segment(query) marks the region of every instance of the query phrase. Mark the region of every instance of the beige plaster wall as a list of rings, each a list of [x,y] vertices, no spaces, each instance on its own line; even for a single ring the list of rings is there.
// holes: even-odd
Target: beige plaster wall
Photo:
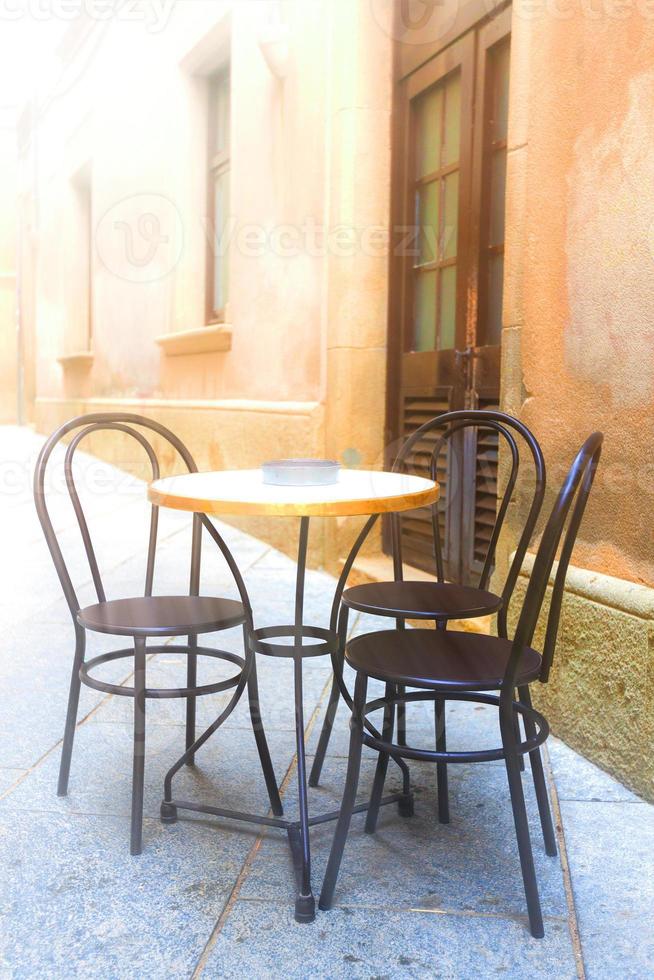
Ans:
[[[16,294],[17,238],[16,204],[17,184],[17,156],[16,133],[14,122],[15,112],[4,111],[0,106],[0,423],[17,422],[17,319],[16,314],[17,298]]]
[[[106,405],[143,410],[165,421],[171,418],[202,466],[245,466],[276,455],[329,455],[354,465],[379,465],[383,458],[390,152],[393,41],[390,4],[372,5],[365,0],[209,2],[177,3],[161,31],[116,20],[77,46],[70,83],[44,102],[37,127],[39,215],[36,299],[37,359],[36,424],[44,432],[79,409]],[[207,78],[230,57],[232,81],[230,295],[225,328],[232,337],[227,351],[167,356],[156,342],[160,336],[204,327],[206,226]],[[88,345],[75,316],[81,304],[75,289],[75,185],[81,173],[89,174],[93,204],[93,360],[59,364],[57,358]],[[357,528],[348,521],[313,530],[313,560],[333,562]],[[282,79],[272,74],[258,43],[269,35],[275,9],[287,24],[288,54]],[[273,522],[247,525],[280,546],[293,548],[293,536]],[[97,439],[96,451],[111,456],[109,442]]]
[[[324,55],[325,3],[290,4],[288,21],[290,53],[288,75],[282,82],[270,72],[257,43],[267,18],[266,3],[177,3],[160,33],[118,18],[109,21],[92,54],[76,53],[71,84],[43,107],[39,124],[40,245],[38,395],[196,398],[315,399],[319,396],[321,289],[324,260],[304,248],[304,226],[321,223],[324,194]],[[206,219],[207,77],[230,59],[232,78],[231,187],[234,225],[230,232],[231,267],[229,317],[232,334],[231,351],[216,355],[167,358],[154,341],[161,334],[204,326]],[[68,281],[74,276],[74,249],[61,249],[61,239],[71,241],[72,185],[80,168],[90,170],[93,205],[93,363],[90,369],[61,369],[56,357],[86,345],[71,317]],[[247,246],[247,233],[261,236],[266,243],[257,250]]]
[[[329,101],[327,106],[329,179],[326,225],[350,230],[354,247],[329,252],[327,267],[324,340],[326,351],[324,382],[326,457],[342,459],[349,464],[381,469],[384,459],[388,275],[387,233],[390,221],[391,116],[392,100],[392,5],[335,2],[329,46]],[[327,522],[326,562],[334,570],[340,557],[345,555],[362,525],[358,518]],[[379,549],[379,533],[371,535],[365,550]]]

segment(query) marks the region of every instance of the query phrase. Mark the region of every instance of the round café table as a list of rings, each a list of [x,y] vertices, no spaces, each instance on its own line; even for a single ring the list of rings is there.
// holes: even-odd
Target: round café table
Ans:
[[[297,881],[295,916],[300,923],[315,919],[315,902],[311,886],[310,843],[309,829],[311,825],[337,819],[338,811],[309,817],[304,737],[302,662],[305,657],[331,655],[336,680],[347,703],[351,705],[351,699],[342,679],[341,670],[345,637],[339,637],[338,625],[340,601],[347,577],[361,545],[380,514],[410,510],[432,504],[438,499],[439,485],[429,479],[401,473],[341,469],[337,483],[325,486],[276,486],[264,484],[261,470],[250,470],[191,473],[153,481],[148,490],[148,498],[154,505],[210,515],[300,516],[300,526],[296,580],[294,624],[254,628],[248,637],[249,653],[292,658],[294,663],[295,718],[299,820],[291,821],[280,817],[260,816],[174,798],[168,792],[162,806],[162,819],[175,820],[178,808],[284,829],[288,835]],[[333,597],[330,626],[308,625],[303,622],[304,589],[309,523],[312,517],[369,516],[345,563]],[[167,785],[186,759],[193,757],[195,752],[223,722],[219,719],[203,733],[171,769],[167,777]],[[382,803],[410,804],[410,791],[406,763],[396,759],[404,775],[403,792],[385,797]],[[368,804],[362,804],[357,810],[365,810]]]

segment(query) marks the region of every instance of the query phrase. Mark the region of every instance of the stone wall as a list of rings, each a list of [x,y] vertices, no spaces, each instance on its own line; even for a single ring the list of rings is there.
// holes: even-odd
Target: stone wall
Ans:
[[[553,732],[578,751],[650,801],[654,801],[654,604],[654,590],[633,583],[570,566],[555,658],[548,685],[534,684],[532,689],[535,705],[546,715]],[[512,617],[515,622],[515,608],[523,598],[533,558],[529,555],[517,585]],[[551,592],[549,588],[534,645],[540,650]]]

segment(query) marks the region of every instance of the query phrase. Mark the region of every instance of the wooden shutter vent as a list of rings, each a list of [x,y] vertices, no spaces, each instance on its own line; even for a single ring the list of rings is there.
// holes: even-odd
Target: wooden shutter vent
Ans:
[[[405,513],[401,519],[403,559],[409,564],[435,575],[436,569],[433,540],[431,508],[427,507]],[[449,410],[449,393],[446,388],[442,393],[421,396],[413,395],[404,397],[402,408],[402,441],[406,440],[418,427]],[[416,475],[430,478],[432,454],[439,434],[435,431],[430,433],[416,445],[407,462],[408,471]],[[442,451],[439,459],[437,477],[441,489],[439,511],[439,523],[442,543],[446,540],[445,516],[447,494],[448,472],[447,453]]]
[[[481,430],[478,436],[475,457],[474,529],[472,547],[472,566],[474,570],[480,572],[486,557],[496,518],[498,480],[498,433]],[[497,410],[496,399],[486,398],[479,398],[478,409]]]

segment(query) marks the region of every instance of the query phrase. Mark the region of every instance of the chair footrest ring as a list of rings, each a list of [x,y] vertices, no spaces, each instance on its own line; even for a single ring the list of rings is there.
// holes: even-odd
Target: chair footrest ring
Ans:
[[[245,663],[244,658],[231,652],[200,646],[191,647],[181,644],[147,646],[146,654],[195,654],[199,657],[205,657],[233,663],[239,667],[239,672],[226,679],[218,682],[191,687],[177,688],[145,688],[145,698],[183,698],[201,696],[224,691],[236,687],[240,679]],[[134,697],[134,688],[102,681],[91,675],[91,670],[105,663],[134,657],[134,647],[109,652],[85,661],[80,668],[79,675],[81,680],[85,685],[102,692],[121,696]]]
[[[387,742],[364,731],[363,736],[364,744],[380,752],[386,753],[394,757],[425,761],[453,763],[466,763],[497,761],[506,759],[505,748],[461,751],[442,751],[423,749]],[[442,690],[419,690],[407,692],[389,697],[381,697],[367,703],[365,709],[365,715],[384,708],[386,705],[419,701],[432,701],[438,698],[444,701],[451,700],[487,704],[500,708],[500,696],[479,692],[446,692]],[[532,707],[521,702],[512,701],[514,713],[528,717],[535,724],[537,731],[536,735],[516,744],[517,755],[524,755],[536,749],[545,742],[550,733],[547,719]]]
[[[289,638],[293,640],[318,639],[317,643],[301,644],[301,653],[302,657],[320,656],[335,653],[338,648],[338,636],[327,628],[305,625],[299,626],[289,625],[256,628],[248,639],[251,651],[270,656],[293,658],[295,651],[295,643],[283,643],[265,642],[270,639],[281,638]]]

